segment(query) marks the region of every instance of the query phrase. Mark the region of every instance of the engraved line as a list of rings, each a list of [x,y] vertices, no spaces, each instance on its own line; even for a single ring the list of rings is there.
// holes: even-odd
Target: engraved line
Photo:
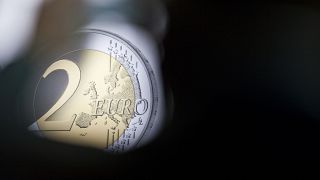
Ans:
[[[111,72],[111,57],[112,51],[110,51],[109,58],[110,56],[109,60],[110,58],[109,63],[109,72]]]
[[[107,135],[107,148],[108,150],[109,138],[109,130],[108,128]]]
[[[117,134],[117,140],[119,144],[120,139],[119,130],[119,128]]]
[[[114,145],[114,133],[113,131],[112,140],[112,148]]]

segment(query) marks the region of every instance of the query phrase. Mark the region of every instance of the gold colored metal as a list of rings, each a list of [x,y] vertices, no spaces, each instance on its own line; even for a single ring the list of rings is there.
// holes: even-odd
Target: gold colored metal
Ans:
[[[57,70],[62,70],[66,72],[68,77],[68,85],[64,92],[57,102],[42,116],[37,120],[37,124],[43,135],[53,140],[61,142],[104,149],[111,145],[118,140],[128,126],[134,114],[135,100],[135,95],[134,88],[131,77],[125,68],[119,62],[109,55],[95,50],[81,50],[80,60],[76,62],[65,59],[57,61],[47,68],[43,76],[44,79],[50,74]]]

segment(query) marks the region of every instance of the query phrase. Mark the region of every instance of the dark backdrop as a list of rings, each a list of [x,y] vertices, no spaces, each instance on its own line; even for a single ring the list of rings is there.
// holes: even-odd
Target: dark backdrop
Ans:
[[[18,125],[16,107],[19,102],[20,86],[28,65],[17,62],[1,72],[1,129],[1,149],[0,160],[3,165],[2,171],[4,176],[17,176],[58,177],[63,176],[92,177],[107,177],[147,178],[170,177],[172,174],[187,177],[191,175],[202,176],[208,175],[214,177],[218,174],[225,176],[245,176],[262,169],[270,163],[275,167],[282,166],[272,160],[319,160],[320,98],[319,94],[320,68],[320,54],[318,50],[320,43],[320,6],[312,1],[296,2],[278,1],[274,2],[260,1],[259,3],[239,1],[231,1],[217,2],[183,0],[179,1],[168,1],[167,6],[170,18],[168,33],[164,41],[165,59],[163,66],[164,77],[168,93],[172,92],[174,103],[173,117],[161,136],[151,144],[139,150],[122,155],[108,156],[98,151],[57,144],[31,136]]]

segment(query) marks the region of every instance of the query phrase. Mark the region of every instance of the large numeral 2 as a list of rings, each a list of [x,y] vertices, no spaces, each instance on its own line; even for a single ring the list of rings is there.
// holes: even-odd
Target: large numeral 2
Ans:
[[[69,100],[75,92],[80,82],[81,76],[80,70],[78,66],[73,62],[68,60],[60,60],[55,62],[48,67],[44,73],[42,77],[45,78],[50,74],[55,71],[58,70],[62,70],[66,71],[68,78],[68,84],[65,90],[61,96],[55,104],[43,115],[33,124],[29,127],[29,129],[34,130],[70,130],[74,120],[75,120],[75,116],[70,117],[72,118],[66,119],[60,119],[48,120],[49,117],[53,114]]]

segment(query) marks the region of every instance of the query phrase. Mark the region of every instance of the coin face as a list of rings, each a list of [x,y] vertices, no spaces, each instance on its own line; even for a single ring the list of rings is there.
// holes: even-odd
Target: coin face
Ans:
[[[117,35],[107,32],[95,30],[84,30],[74,35],[84,37],[85,41],[80,47],[70,47],[65,50],[63,54],[51,61],[43,69],[34,89],[33,105],[34,117],[34,121],[29,127],[30,130],[46,138],[65,143],[91,147],[105,150],[109,152],[125,152],[137,146],[146,132],[151,129],[153,120],[156,115],[157,101],[157,91],[153,72],[147,60],[139,50],[132,44]]]

